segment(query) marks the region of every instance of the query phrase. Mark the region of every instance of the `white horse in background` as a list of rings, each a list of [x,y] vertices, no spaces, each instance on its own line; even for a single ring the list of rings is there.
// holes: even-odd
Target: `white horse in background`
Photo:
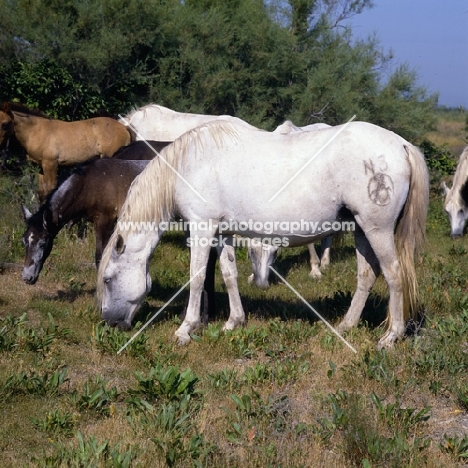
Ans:
[[[186,132],[206,123],[215,120],[223,120],[251,127],[248,123],[238,118],[227,115],[220,116],[186,113],[178,112],[157,104],[149,104],[132,111],[124,117],[120,118],[120,122],[130,127],[137,132],[136,140],[154,140],[162,142],[172,142]]]
[[[252,273],[248,278],[248,283],[253,283],[261,289],[269,289],[269,284],[270,268],[276,260],[279,249],[267,243],[263,243],[257,239],[252,239],[248,248],[248,254],[251,260],[252,268]],[[327,267],[330,263],[330,252],[334,234],[321,239],[321,254],[319,258],[313,242],[307,245],[310,257],[310,269],[309,276],[316,280],[320,281],[322,277],[321,268]]]
[[[452,187],[450,190],[444,182],[443,186],[446,196],[444,204],[444,208],[448,215],[451,228],[451,237],[455,238],[463,236],[464,228],[466,221],[468,218],[468,146],[464,148],[464,149],[461,155],[454,175]]]
[[[330,127],[330,125],[324,123],[320,123],[312,124],[306,126],[300,127],[296,126],[292,121],[286,120],[283,124],[279,125],[274,131],[274,132],[282,134],[288,134],[293,132],[302,131],[314,131],[319,130]]]
[[[219,234],[279,239],[286,235],[292,246],[308,244],[322,237],[299,221],[310,220],[322,223],[350,217],[356,222],[355,240],[358,263],[357,286],[349,309],[339,327],[340,331],[356,326],[376,277],[382,271],[389,288],[389,315],[387,330],[379,342],[380,347],[389,346],[405,333],[405,318],[417,308],[417,283],[413,257],[424,241],[429,184],[424,157],[418,149],[394,133],[368,123],[354,122],[316,132],[297,132],[287,135],[265,132],[234,123],[210,122],[187,133],[163,150],[134,181],[120,213],[117,225],[103,255],[98,273],[97,298],[103,317],[109,324],[129,328],[139,306],[150,289],[149,260],[170,220],[178,216],[190,223],[191,249],[189,302],[185,319],[176,332],[179,344],[190,342],[190,334],[200,326],[200,304],[205,268],[211,247]],[[220,253],[220,267],[229,296],[230,316],[224,328],[230,330],[244,323],[245,316],[237,287],[237,270],[233,244],[220,242],[217,247]]]

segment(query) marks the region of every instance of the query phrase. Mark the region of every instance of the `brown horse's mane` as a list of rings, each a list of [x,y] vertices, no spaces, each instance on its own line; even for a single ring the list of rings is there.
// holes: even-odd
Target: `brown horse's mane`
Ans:
[[[22,113],[28,115],[50,119],[50,117],[46,115],[38,109],[36,108],[30,108],[23,104],[19,102],[10,102],[6,103],[2,103],[0,109],[4,108],[5,105],[9,105],[11,111],[14,112]]]

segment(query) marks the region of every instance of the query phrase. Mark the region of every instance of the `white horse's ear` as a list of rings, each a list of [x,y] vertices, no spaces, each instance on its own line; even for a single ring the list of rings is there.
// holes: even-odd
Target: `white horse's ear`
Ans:
[[[27,221],[31,218],[32,214],[31,213],[28,209],[24,204],[21,204],[21,206],[23,214],[24,220]]]
[[[115,252],[119,255],[123,253],[125,249],[125,243],[123,237],[119,234],[117,237],[116,242],[114,248],[114,252]]]
[[[442,183],[442,187],[444,191],[444,194],[447,195],[449,195],[447,194],[451,191],[450,190],[447,186],[444,180]]]

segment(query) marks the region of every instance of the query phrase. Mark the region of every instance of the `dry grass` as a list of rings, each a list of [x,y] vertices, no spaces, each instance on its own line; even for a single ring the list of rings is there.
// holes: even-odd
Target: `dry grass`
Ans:
[[[426,135],[429,140],[438,146],[446,146],[457,158],[461,153],[463,149],[467,145],[468,131],[466,130],[467,122],[467,113],[456,110],[440,110],[438,114],[437,125],[436,129]]]
[[[364,317],[371,323],[349,333],[347,339],[359,350],[356,356],[302,308],[291,291],[281,283],[276,283],[265,293],[247,285],[245,279],[251,271],[244,252],[240,252],[239,264],[241,292],[249,317],[248,325],[234,337],[212,336],[214,326],[220,326],[227,313],[227,300],[221,280],[216,277],[220,314],[207,331],[200,330],[200,339],[183,348],[176,347],[172,338],[178,322],[173,318],[184,302],[183,298],[176,302],[167,315],[147,331],[146,351],[139,357],[103,352],[93,337],[99,318],[92,309],[95,269],[88,266],[93,249],[92,240],[80,241],[64,232],[38,283],[34,287],[22,285],[19,269],[9,269],[2,273],[1,316],[27,314],[30,327],[38,330],[46,328],[49,313],[60,328],[69,328],[74,332],[70,338],[57,340],[43,352],[33,353],[26,348],[0,353],[0,382],[21,371],[53,369],[66,365],[69,380],[58,395],[50,398],[32,394],[11,396],[2,402],[2,466],[17,466],[18,462],[34,465],[57,453],[57,446],[75,448],[78,429],[86,439],[92,437],[124,450],[134,449],[139,466],[168,466],[152,439],[161,435],[158,430],[139,420],[138,414],[130,415],[124,395],[117,399],[112,415],[103,418],[77,408],[70,399],[74,390],[82,394],[85,383],[99,377],[125,395],[136,386],[134,371],[146,373],[155,362],[192,369],[198,378],[203,395],[194,423],[207,441],[217,447],[216,452],[205,459],[205,466],[312,466],[352,466],[361,455],[345,426],[336,425],[331,438],[320,436],[319,421],[335,418],[329,398],[341,390],[366,399],[349,407],[351,424],[358,432],[368,428],[390,438],[390,428],[381,421],[369,398],[374,393],[387,403],[395,403],[397,396],[403,407],[431,408],[431,418],[418,426],[418,434],[432,443],[417,460],[418,466],[456,466],[452,458],[438,449],[444,433],[458,432],[468,421],[466,413],[460,410],[453,392],[454,385],[464,379],[440,373],[429,378],[442,380],[444,389],[436,395],[428,390],[429,383],[415,374],[414,362],[421,342],[413,338],[399,342],[386,358],[383,377],[376,378],[366,359],[377,359],[374,348],[383,329],[378,327],[386,308],[386,285],[379,280]],[[304,296],[332,322],[347,309],[355,278],[355,266],[350,239],[345,239],[344,245],[334,251],[333,263],[325,273],[322,282],[316,283],[309,278],[306,251],[299,249],[284,251],[277,266]],[[440,242],[438,236],[447,229],[442,216],[434,215],[429,220],[429,249],[418,270],[423,282],[424,301],[432,318],[438,313],[449,315],[457,309],[468,285],[468,277],[461,272],[461,263],[450,254],[451,243],[447,238]],[[155,254],[152,270],[157,296],[148,298],[148,310],[161,305],[186,278],[189,257],[176,238],[169,238]],[[258,415],[250,423],[242,418],[242,442],[232,444],[227,438],[236,410],[231,394],[257,396]],[[58,408],[73,415],[74,424],[72,436],[44,433],[32,425],[30,417],[38,419]],[[248,372],[260,365],[269,370],[303,362],[304,370],[285,378],[273,373],[250,383],[244,380]],[[447,298],[435,285],[433,261],[450,265],[451,276],[458,273],[457,284],[447,289]],[[275,413],[264,415],[266,402],[276,402],[286,395],[287,403],[283,430],[275,430],[269,418],[281,418]],[[225,387],[214,387],[209,376],[223,371],[235,373],[236,378]],[[252,351],[252,355],[243,355],[243,349],[232,345],[236,338]],[[293,431],[299,422],[305,427],[303,436]],[[271,336],[273,327],[280,327],[281,335]],[[363,414],[362,422],[354,416],[357,410]],[[462,240],[457,247],[465,249],[466,241]],[[441,202],[434,201],[437,213]],[[264,338],[256,340],[266,330]]]

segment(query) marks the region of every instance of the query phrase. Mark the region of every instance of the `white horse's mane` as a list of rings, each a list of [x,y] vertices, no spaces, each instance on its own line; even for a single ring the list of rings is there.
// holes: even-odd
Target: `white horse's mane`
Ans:
[[[125,117],[126,120],[130,121],[134,115],[138,112],[143,112],[145,116],[148,110],[154,110],[175,112],[170,109],[160,105],[152,103],[150,103],[138,108],[135,107],[131,109],[131,110]]]
[[[452,194],[454,189],[459,191],[467,179],[468,177],[468,146],[466,146],[460,156],[458,164],[454,175],[452,187]]]

